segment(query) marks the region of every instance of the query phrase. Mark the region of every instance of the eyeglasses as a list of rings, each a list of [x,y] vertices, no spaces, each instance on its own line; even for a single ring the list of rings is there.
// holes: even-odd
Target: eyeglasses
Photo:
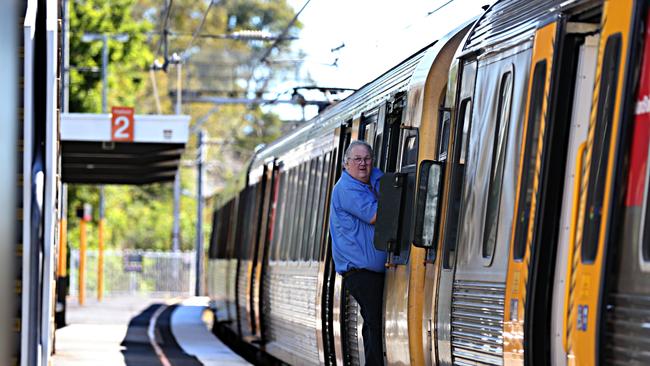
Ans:
[[[349,160],[353,161],[355,164],[360,165],[362,161],[366,163],[366,164],[370,164],[371,163],[373,159],[369,157],[365,158],[358,157],[354,158],[349,158]]]

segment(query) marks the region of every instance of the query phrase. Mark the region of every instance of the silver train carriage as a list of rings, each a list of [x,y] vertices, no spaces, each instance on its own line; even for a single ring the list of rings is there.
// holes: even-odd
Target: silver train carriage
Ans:
[[[647,234],[649,124],[648,1],[633,0],[594,1],[590,0],[502,0],[489,7],[483,15],[419,52],[297,130],[258,152],[251,163],[244,189],[215,210],[214,257],[211,261],[225,304],[221,317],[243,340],[289,364],[363,364],[359,311],[333,270],[328,233],[329,194],[341,171],[342,153],[351,139],[364,139],[375,147],[375,164],[386,173],[380,194],[374,246],[388,252],[384,305],[385,362],[391,365],[550,365],[643,364],[650,362],[648,321],[650,253]]]

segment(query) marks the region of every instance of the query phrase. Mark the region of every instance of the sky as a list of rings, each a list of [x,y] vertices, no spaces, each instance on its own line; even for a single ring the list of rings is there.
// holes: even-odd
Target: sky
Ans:
[[[421,49],[448,33],[466,20],[483,12],[481,6],[492,4],[493,0],[311,0],[298,18],[303,25],[298,41],[294,41],[293,46],[306,52],[307,56],[301,72],[310,74],[316,85],[329,87],[360,88]],[[300,119],[302,114],[298,107],[285,106],[274,107],[274,111],[280,114],[282,119]],[[298,12],[308,0],[288,0],[289,4]],[[311,109],[305,113],[308,119],[314,116],[316,111]],[[340,50],[333,50],[341,46]]]

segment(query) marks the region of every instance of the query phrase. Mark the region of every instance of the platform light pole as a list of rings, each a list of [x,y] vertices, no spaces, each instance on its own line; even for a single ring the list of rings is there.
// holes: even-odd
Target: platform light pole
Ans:
[[[89,33],[83,33],[81,40],[84,42],[102,41],[102,113],[107,113],[108,81],[108,40],[110,38],[122,43],[126,42],[129,38],[128,34]],[[104,281],[103,271],[104,265],[104,238],[105,216],[105,194],[104,185],[99,185],[99,212],[98,235],[98,242],[97,293],[98,301],[102,301],[103,297]]]
[[[180,208],[181,186],[180,166],[174,179],[173,192],[173,216],[172,239],[172,249],[175,253],[180,250]],[[175,114],[179,115],[182,114],[182,103],[181,99],[182,89],[182,81],[181,77],[182,73],[182,59],[175,52],[171,58],[170,63],[176,64],[177,74],[177,98],[175,108]]]
[[[207,135],[203,130],[199,130],[198,134],[197,163],[197,204],[196,251],[196,277],[195,296],[201,296],[202,292],[203,255],[203,232],[202,228],[203,224],[203,165],[206,153],[206,145]]]

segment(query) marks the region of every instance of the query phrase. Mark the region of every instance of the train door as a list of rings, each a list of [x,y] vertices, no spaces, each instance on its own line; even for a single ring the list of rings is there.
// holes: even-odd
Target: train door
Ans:
[[[614,223],[610,242],[607,249],[608,263],[605,273],[607,277],[603,299],[604,303],[600,339],[599,363],[637,365],[650,364],[649,346],[650,330],[647,326],[649,318],[647,312],[650,307],[650,179],[648,164],[650,160],[650,13],[646,3],[636,8],[632,35],[637,38],[632,42],[632,46],[627,83],[627,95],[632,96],[636,94],[636,98],[625,98],[624,114],[620,122],[625,124],[621,142],[620,156],[617,161],[622,176],[626,176],[628,181],[612,186],[619,192],[614,200],[619,212],[614,217]]]
[[[589,93],[593,84],[593,73],[595,69],[594,35],[597,24],[566,22],[564,17],[557,21],[542,25],[535,31],[527,101],[527,110],[523,123],[522,159],[518,168],[518,183],[514,223],[512,229],[505,297],[504,326],[504,358],[508,364],[536,364],[545,365],[551,363],[551,345],[557,338],[552,336],[551,329],[559,323],[552,323],[552,309],[557,312],[562,306],[564,293],[554,292],[554,280],[562,281],[567,274],[555,271],[557,261],[566,260],[564,255],[557,256],[559,243],[558,236],[563,232],[561,219],[562,203],[570,200],[571,189],[566,189],[572,184],[575,153],[583,140],[590,103]]]
[[[253,333],[253,320],[251,291],[253,267],[254,250],[253,221],[256,217],[254,214],[258,188],[258,184],[253,184],[245,187],[241,193],[237,231],[237,241],[236,239],[238,261],[237,272],[237,282],[236,295],[237,307],[238,331],[241,338],[250,338]]]
[[[350,317],[347,310],[350,302],[351,296],[346,296],[342,287],[342,277],[335,272],[334,264],[331,258],[331,237],[328,240],[328,255],[330,258],[326,275],[328,275],[328,280],[323,282],[324,287],[323,293],[328,294],[332,299],[324,299],[323,302],[331,302],[332,310],[332,332],[331,337],[333,342],[336,365],[348,365],[352,364],[353,360],[358,363],[358,353],[356,337],[354,343],[354,347],[351,347],[348,332]],[[336,183],[342,174],[344,154],[347,147],[350,143],[352,139],[352,128],[351,121],[342,125],[335,130],[334,143],[337,148],[334,154],[335,159],[332,165],[333,169],[331,176],[333,177],[332,186]],[[350,353],[352,349],[355,354],[354,359],[351,358]],[[356,327],[356,321],[354,325]]]
[[[237,303],[237,283],[238,263],[237,250],[238,246],[236,240],[238,236],[237,226],[240,215],[239,211],[240,205],[240,199],[239,195],[235,195],[231,201],[231,216],[229,222],[225,257],[227,258],[225,273],[226,284],[225,285],[225,294],[228,324],[233,332],[237,332],[237,314],[238,310]]]
[[[580,188],[576,191],[578,205],[575,225],[573,257],[571,263],[568,289],[566,331],[569,364],[586,365],[618,363],[622,360],[647,357],[647,348],[637,337],[647,331],[642,329],[648,318],[642,313],[647,310],[643,302],[637,302],[643,295],[644,277],[639,257],[630,250],[635,244],[620,239],[632,239],[639,227],[618,226],[622,223],[628,224],[634,210],[632,202],[635,192],[631,192],[629,207],[625,203],[627,155],[629,141],[624,138],[632,126],[644,126],[632,120],[639,63],[632,55],[641,47],[643,30],[641,26],[645,21],[647,2],[623,1],[605,2],[603,6],[595,86],[592,96],[593,101],[583,159],[580,166]],[[606,272],[617,268],[616,255],[625,260],[620,271]],[[628,277],[638,270],[641,276],[636,278]],[[631,283],[621,285],[620,280],[631,279]],[[644,364],[638,360],[627,364]],[[643,319],[640,323],[634,324],[639,319]]]
[[[393,100],[388,106],[385,123],[381,160],[378,164],[385,173],[381,180],[375,234],[375,247],[388,253],[384,290],[384,332],[386,359],[389,364],[410,363],[408,320],[409,310],[409,300],[408,293],[410,273],[410,255],[412,239],[412,204],[414,196],[415,178],[419,141],[418,129],[402,125],[406,108],[407,98],[406,92],[394,96]]]
[[[504,298],[511,227],[513,219],[517,172],[519,162],[522,128],[519,122],[523,116],[532,43],[527,38],[516,45],[463,61],[462,67],[456,138],[456,167],[452,167],[452,178],[445,237],[441,278],[438,301],[438,340],[440,362],[444,364],[470,362],[474,364],[502,364]],[[459,219],[452,216],[458,200],[460,194]],[[452,230],[455,226],[458,230],[455,238]],[[463,177],[454,175],[460,171]]]
[[[268,249],[270,245],[271,223],[274,219],[273,210],[277,196],[276,188],[278,171],[273,158],[264,164],[264,168],[261,179],[261,186],[260,209],[257,223],[258,227],[255,260],[254,284],[252,290],[253,307],[255,316],[255,336],[259,342],[264,343],[264,286],[262,282],[266,272],[268,256]]]

